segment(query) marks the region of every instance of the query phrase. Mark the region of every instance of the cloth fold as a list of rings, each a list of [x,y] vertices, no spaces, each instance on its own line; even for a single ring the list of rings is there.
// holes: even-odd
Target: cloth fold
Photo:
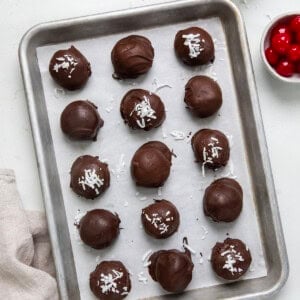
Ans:
[[[54,264],[51,252],[51,246],[49,239],[45,214],[41,212],[33,212],[22,210],[20,199],[17,188],[14,172],[11,170],[0,170],[0,299],[11,300],[55,300],[59,299],[56,281]]]

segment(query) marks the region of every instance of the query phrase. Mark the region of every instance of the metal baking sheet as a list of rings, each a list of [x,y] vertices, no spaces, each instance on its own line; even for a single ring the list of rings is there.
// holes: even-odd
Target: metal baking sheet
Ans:
[[[225,101],[232,101],[232,105],[222,109],[219,118],[203,121],[196,126],[188,114],[183,118],[176,114],[167,116],[185,125],[166,124],[148,137],[162,140],[180,154],[181,149],[190,149],[185,140],[175,141],[169,134],[174,130],[195,132],[197,128],[210,127],[233,133],[232,164],[246,192],[244,212],[237,223],[226,226],[215,226],[200,213],[202,192],[198,190],[196,194],[186,192],[187,200],[195,205],[192,210],[199,214],[200,222],[191,228],[198,226],[198,235],[202,224],[210,232],[203,241],[197,241],[194,234],[186,229],[193,225],[182,223],[178,236],[161,245],[154,244],[142,245],[138,259],[150,248],[179,248],[182,235],[190,235],[192,248],[205,253],[205,259],[214,243],[225,238],[225,233],[229,232],[232,237],[242,237],[255,252],[251,254],[258,265],[241,281],[226,286],[217,279],[209,283],[207,278],[213,278],[208,261],[202,267],[197,264],[198,257],[194,255],[195,275],[189,291],[179,297],[189,299],[201,297],[205,299],[218,298],[243,298],[267,295],[276,292],[285,282],[288,272],[288,265],[268,158],[244,29],[239,13],[231,3],[226,1],[179,1],[172,3],[39,25],[26,34],[20,46],[20,58],[27,95],[47,214],[62,299],[77,299],[90,297],[85,266],[91,271],[96,264],[95,259],[102,259],[112,254],[90,251],[76,243],[72,225],[76,208],[87,210],[100,206],[114,210],[124,216],[125,224],[129,216],[128,211],[134,207],[139,212],[157,194],[153,191],[147,194],[148,201],[143,203],[134,195],[130,195],[130,203],[126,199],[118,200],[118,194],[113,194],[117,189],[112,186],[110,195],[91,204],[77,199],[68,188],[68,172],[73,159],[79,155],[88,153],[104,157],[115,151],[109,147],[106,151],[101,148],[102,139],[114,128],[122,128],[135,141],[129,143],[131,153],[144,141],[140,134],[131,134],[120,122],[117,105],[125,91],[136,85],[154,91],[162,83],[173,87],[158,91],[167,106],[171,106],[174,97],[179,103],[183,100],[178,98],[188,78],[198,73],[207,74],[217,79],[222,87]],[[140,80],[119,83],[110,78],[109,50],[120,37],[134,31],[150,37],[155,49],[169,47],[170,63],[163,69],[172,68],[169,72],[158,72],[166,59],[156,52],[155,64],[151,72]],[[112,85],[111,89],[92,88],[92,81],[82,91],[62,94],[52,82],[46,71],[49,52],[42,50],[49,49],[53,52],[71,43],[78,47],[91,61],[94,73],[91,80],[98,80],[98,85]],[[100,133],[98,144],[68,143],[59,130],[59,114],[67,103],[78,98],[88,98],[98,104],[104,120],[114,118],[116,124],[106,122],[107,129]],[[218,61],[212,66],[190,71],[177,63],[178,78],[173,79],[169,74],[175,74],[172,49],[172,39],[177,30],[193,24],[207,28],[216,40]],[[126,263],[132,253],[138,250],[131,246],[127,234],[117,243],[128,248],[127,258],[117,257]],[[162,294],[156,287],[154,294],[151,279],[146,286],[138,286],[134,278],[134,286],[145,291],[147,297]],[[131,157],[121,152],[111,156],[111,170],[117,167],[120,156],[124,155],[128,166]],[[171,179],[161,194],[173,200]],[[183,166],[180,155],[173,167],[175,172]],[[210,173],[201,182],[206,186],[214,177]],[[216,176],[224,176],[233,171],[230,166]],[[121,174],[113,183],[126,181],[126,174]],[[259,259],[260,245],[263,245],[264,255]],[[244,213],[252,209],[252,226],[249,225],[251,215]],[[157,40],[157,32],[161,32],[162,40]],[[141,297],[133,291],[129,297]],[[93,48],[98,42],[99,55]],[[262,271],[266,261],[267,275]],[[145,197],[145,191],[140,190],[141,198]],[[242,153],[245,158],[239,159],[238,153]],[[181,209],[180,202],[175,204]]]

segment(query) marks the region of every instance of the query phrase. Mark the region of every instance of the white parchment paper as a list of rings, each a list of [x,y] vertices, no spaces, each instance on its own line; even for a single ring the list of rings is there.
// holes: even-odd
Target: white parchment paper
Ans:
[[[155,58],[153,66],[149,73],[135,80],[116,81],[112,77],[113,70],[110,59],[110,53],[117,40],[131,33],[131,32],[77,41],[38,48],[38,57],[60,178],[82,299],[95,299],[89,288],[89,275],[99,261],[110,259],[120,259],[131,272],[132,290],[126,299],[134,299],[160,295],[165,293],[156,282],[152,281],[142,259],[143,255],[150,250],[182,248],[182,237],[188,237],[190,246],[195,252],[192,257],[195,266],[192,280],[187,290],[216,285],[223,283],[212,272],[209,260],[211,249],[217,241],[222,241],[228,236],[242,239],[250,248],[253,260],[250,269],[243,279],[261,277],[267,275],[258,223],[245,151],[244,139],[241,128],[241,120],[238,109],[238,102],[233,85],[232,73],[224,34],[220,20],[216,18],[207,19],[143,30],[136,30],[136,34],[144,35],[151,40],[155,50]],[[130,175],[130,161],[137,147],[150,140],[160,140],[167,144],[178,155],[173,160],[171,175],[164,186],[159,189],[136,188]],[[143,88],[157,93],[164,102],[167,110],[167,117],[162,127],[148,132],[133,131],[123,124],[119,111],[119,105],[123,95],[131,88]],[[237,178],[244,190],[244,203],[243,210],[238,220],[229,224],[218,224],[205,217],[202,210],[202,199],[204,190],[213,180],[225,176]],[[69,173],[71,165],[77,157],[84,154],[97,155],[108,162],[111,173],[111,186],[103,196],[93,201],[86,200],[77,196],[69,187]],[[81,244],[74,222],[74,216],[96,208],[103,208],[119,213],[122,229],[118,239],[112,246],[104,250],[95,250]],[[48,71],[48,65],[51,57],[56,50],[68,48],[72,44],[80,50],[90,61],[93,73],[86,86],[82,90],[71,92],[62,90],[51,78]],[[80,99],[88,99],[96,104],[105,123],[99,133],[97,142],[74,142],[65,137],[60,128],[60,114],[68,103]],[[228,166],[215,172],[209,171],[202,177],[201,166],[195,163],[190,143],[190,134],[207,127],[220,130],[227,134],[231,143],[231,157]],[[190,26],[200,26],[210,32],[215,41],[216,59],[212,65],[194,68],[186,67],[176,59],[173,48],[173,40],[177,31]],[[189,78],[198,74],[205,74],[217,80],[223,91],[223,105],[218,114],[207,119],[194,118],[186,109],[183,101],[185,85]],[[142,208],[150,204],[154,198],[171,200],[177,207],[181,216],[181,223],[178,232],[166,240],[156,240],[146,235],[141,226],[140,215]],[[179,135],[183,133],[183,139],[176,140],[174,131],[180,131]]]

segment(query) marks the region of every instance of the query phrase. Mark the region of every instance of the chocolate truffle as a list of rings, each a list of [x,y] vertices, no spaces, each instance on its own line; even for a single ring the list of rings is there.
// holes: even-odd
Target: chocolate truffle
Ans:
[[[205,167],[209,168],[214,170],[226,165],[229,159],[230,151],[228,139],[226,137],[223,133],[217,130],[206,129],[202,129],[195,133],[192,138],[192,146],[196,159],[196,161],[202,163],[202,172],[205,176]]]
[[[235,280],[237,279],[247,272],[252,260],[250,252],[247,246],[239,239],[234,239],[228,238],[222,243],[217,243],[213,248],[211,256],[211,261],[212,267],[216,274],[221,277],[227,280]]]
[[[101,209],[95,209],[86,213],[80,220],[78,227],[80,236],[82,241],[86,244],[95,249],[102,249],[107,247],[116,239],[119,234],[120,229],[119,228],[120,220],[117,214],[114,214],[107,210]]]
[[[100,195],[109,187],[110,183],[110,175],[109,170],[107,164],[100,161],[97,156],[95,157],[89,155],[85,155],[77,158],[72,165],[70,174],[71,178],[70,186],[75,193],[88,199],[94,199]]]
[[[135,181],[137,185],[147,187],[158,187],[162,186],[169,176],[171,167],[172,153],[168,147],[164,143],[157,141],[151,141],[141,146],[135,153],[132,159],[131,164],[131,170],[132,176]]]
[[[154,57],[154,50],[150,41],[145,37],[137,35],[130,35],[118,41],[115,45],[111,53],[111,58],[115,73],[113,77],[117,79],[135,78],[142,74],[146,73],[152,66],[153,61]]]
[[[212,218],[215,222],[232,222],[239,216],[242,209],[243,201],[243,192],[241,187],[237,181],[233,179],[227,178],[222,178],[214,181],[211,185],[206,188],[203,200],[203,207],[205,215]]]
[[[199,117],[204,118],[208,117],[212,115],[218,111],[222,104],[222,93],[220,88],[216,81],[206,76],[193,76],[188,82],[185,87],[185,96],[184,100],[187,105],[188,110],[189,109]]]
[[[187,249],[183,252],[173,249],[171,250],[161,250],[154,253],[149,257],[150,264],[148,268],[149,273],[153,280],[158,282],[166,291],[174,293],[178,293],[183,292],[188,285],[192,279],[192,274],[194,265],[191,259],[191,254]]]
[[[80,140],[96,140],[98,131],[103,125],[104,123],[99,114],[96,107],[92,102],[88,101],[75,101],[66,106],[64,110],[61,115],[61,119],[60,119],[62,131],[68,136],[73,139]]]
[[[155,200],[155,203],[152,204],[143,209],[142,208],[142,213],[141,217],[144,228],[146,232],[153,237],[159,239],[163,239],[167,238],[177,231],[180,221],[180,217],[179,213],[177,209],[170,201],[164,200]]]
[[[215,56],[214,49],[214,44],[210,34],[203,29],[198,27],[191,27],[186,29],[178,31],[175,38],[174,45],[175,51],[179,59],[184,63],[191,66],[202,65],[206,64],[213,61]]]
[[[61,86],[69,90],[75,90],[81,88],[87,81],[91,74],[91,68],[90,64],[86,58],[82,55],[83,54],[72,45],[71,48],[64,50],[60,50],[54,53],[54,54],[50,61],[49,67],[49,71],[53,79]]]
[[[140,89],[132,89],[123,97],[120,108],[121,115],[127,125],[133,129],[140,129],[148,131],[161,125],[165,119],[165,109],[164,105],[159,96],[146,90]]]
[[[102,261],[90,275],[90,288],[94,294],[98,299],[105,300],[119,300],[125,298],[131,290],[131,283],[130,276],[128,271],[121,261]]]

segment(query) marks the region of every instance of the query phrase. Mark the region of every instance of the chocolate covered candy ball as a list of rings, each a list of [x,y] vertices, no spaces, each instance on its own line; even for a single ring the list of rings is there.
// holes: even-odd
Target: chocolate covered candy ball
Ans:
[[[192,138],[192,146],[196,159],[196,161],[202,164],[202,170],[204,174],[205,168],[215,169],[214,170],[226,165],[229,159],[230,152],[229,143],[227,137],[221,132],[217,130],[207,129],[202,129],[195,133]]]
[[[184,291],[192,279],[192,274],[194,266],[193,262],[192,262],[190,253],[187,249],[183,252],[173,249],[171,250],[164,250],[158,251],[152,254],[149,259],[151,263],[148,267],[149,273],[153,280],[158,282],[166,291],[174,293],[180,293]]]
[[[90,64],[83,54],[77,49],[72,45],[71,48],[64,50],[60,50],[54,53],[54,54],[50,61],[49,67],[49,71],[53,79],[61,86],[69,90],[75,90],[80,88],[84,86],[91,74],[91,68]]]
[[[239,278],[246,273],[250,265],[252,260],[250,252],[248,248],[241,240],[228,238],[222,243],[217,243],[213,248],[211,256],[211,263],[212,267],[216,274],[224,279],[229,280],[235,280]]]
[[[135,153],[132,159],[131,164],[131,170],[132,176],[135,181],[137,185],[147,187],[158,187],[162,186],[169,176],[171,167],[172,153],[168,147],[164,143],[157,141],[151,141],[141,146]]]
[[[129,293],[131,289],[131,283],[130,276],[128,271],[121,261],[102,261],[90,275],[90,288],[95,296],[99,299],[104,300],[120,300],[126,297]]]
[[[233,179],[229,178],[222,178],[214,181],[211,185],[206,188],[205,193],[203,199],[203,207],[205,215],[212,218],[215,222],[231,222],[235,220],[239,216],[242,209],[243,203],[243,192],[241,187],[237,181]]]
[[[180,221],[180,216],[178,211],[176,207],[170,201],[164,200],[155,200],[155,203],[152,204],[143,209],[141,217],[143,226],[146,232],[153,237],[159,239],[163,239],[167,238],[176,232],[178,228]]]
[[[161,125],[165,119],[165,109],[164,105],[159,96],[146,90],[140,89],[131,89],[123,98],[120,107],[121,116],[131,129],[140,129],[148,131]]]
[[[130,35],[118,41],[115,45],[111,53],[111,57],[112,63],[114,67],[115,74],[113,75],[115,79],[135,78],[142,74],[147,73],[152,66],[154,55],[154,50],[150,41],[145,37],[137,35]]]
[[[210,116],[216,113],[220,108],[222,104],[222,93],[220,88],[217,82],[210,78],[206,76],[195,76],[191,78],[188,82],[185,87],[185,95],[184,100],[186,104],[188,109],[196,115],[201,118],[205,118]]]
[[[78,226],[80,236],[82,241],[86,244],[95,249],[102,249],[107,247],[116,239],[119,234],[120,228],[119,229],[120,220],[117,214],[114,214],[107,210],[101,209],[95,209],[86,213],[81,219]]]
[[[104,122],[101,118],[97,110],[97,106],[89,101],[80,101],[75,101],[66,106],[64,110],[61,115],[60,124],[61,122],[61,128],[64,133],[71,138],[77,140],[96,140],[97,136],[98,130],[103,126]]]
[[[109,170],[107,164],[100,161],[98,157],[94,157],[89,155],[85,155],[77,158],[72,165],[70,174],[71,178],[70,186],[75,193],[79,195],[88,199],[93,199],[99,196],[109,187],[110,183],[110,175]]]
[[[215,56],[214,45],[212,38],[208,32],[201,28],[197,27],[191,27],[186,29],[178,31],[175,37],[174,45],[175,51],[179,59],[184,63],[191,66],[202,65],[206,64],[213,61]]]

